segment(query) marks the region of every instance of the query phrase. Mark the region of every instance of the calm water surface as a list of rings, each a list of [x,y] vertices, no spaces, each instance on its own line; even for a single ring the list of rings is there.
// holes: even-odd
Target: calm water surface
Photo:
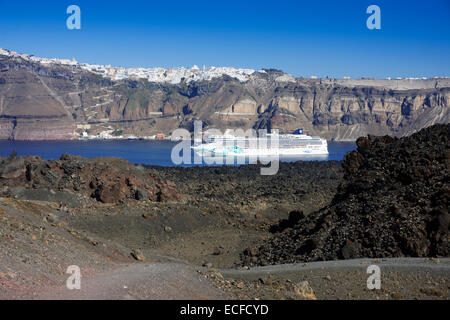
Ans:
[[[77,155],[88,158],[103,157],[112,157],[123,158],[135,164],[140,164],[166,166],[174,166],[171,157],[172,148],[178,143],[167,141],[124,140],[110,141],[38,141],[34,142],[26,141],[14,141],[2,140],[0,143],[0,156],[9,156],[13,150],[16,150],[19,156],[28,155],[36,155],[48,160],[55,160],[65,153],[73,155]],[[328,142],[329,156],[305,156],[286,159],[281,159],[284,161],[296,161],[301,160],[308,161],[315,160],[319,161],[336,160],[343,160],[345,153],[356,149],[355,143],[351,142]]]

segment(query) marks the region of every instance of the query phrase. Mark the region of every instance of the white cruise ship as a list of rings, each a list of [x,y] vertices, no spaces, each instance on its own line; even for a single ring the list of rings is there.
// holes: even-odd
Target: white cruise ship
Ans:
[[[266,138],[254,137],[240,137],[227,133],[221,136],[212,136],[206,139],[206,143],[192,147],[194,151],[201,154],[216,155],[256,156],[290,156],[313,155],[328,155],[328,148],[327,141],[319,137],[313,137],[303,134],[303,130],[299,129],[296,134],[283,134],[277,135],[267,134]]]

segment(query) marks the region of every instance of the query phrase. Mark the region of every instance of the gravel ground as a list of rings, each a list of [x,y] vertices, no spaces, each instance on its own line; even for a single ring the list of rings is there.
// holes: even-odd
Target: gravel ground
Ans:
[[[383,299],[450,299],[450,259],[405,258],[391,259],[362,259],[277,265],[252,268],[248,270],[213,270],[206,273],[207,277],[219,288],[238,299],[321,299],[330,300],[353,299]],[[367,285],[367,280],[370,275],[366,272],[370,265],[377,265],[380,269],[381,288],[377,290],[368,290]]]

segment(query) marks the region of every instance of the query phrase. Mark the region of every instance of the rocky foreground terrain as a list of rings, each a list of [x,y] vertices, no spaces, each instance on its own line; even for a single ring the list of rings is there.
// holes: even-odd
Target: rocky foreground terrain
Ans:
[[[182,197],[175,189],[174,184],[169,181],[163,181],[156,175],[146,170],[141,166],[137,167],[125,160],[113,158],[101,158],[93,160],[66,155],[62,155],[60,159],[55,161],[46,161],[39,157],[23,157],[19,158],[11,157],[7,159],[0,160],[0,177],[3,181],[2,195],[6,197],[18,197],[30,200],[46,200],[64,203],[65,205],[77,207],[89,203],[92,199],[104,203],[122,203],[131,199],[159,201],[172,200],[178,200]]]
[[[244,261],[248,264],[282,263],[360,258],[411,257],[448,257],[450,253],[449,231],[450,217],[448,210],[450,202],[450,125],[435,125],[406,138],[376,137],[371,136],[357,139],[358,149],[346,155],[342,165],[345,171],[343,183],[339,187],[330,205],[306,217],[302,212],[292,212],[289,219],[275,228],[276,236],[270,239],[265,246],[246,250]]]
[[[281,217],[286,218],[294,208],[300,207],[307,212],[316,210],[329,202],[342,177],[340,162],[302,163],[282,164],[279,175],[272,177],[260,176],[260,166],[201,168],[168,168],[135,166],[123,160],[110,158],[88,159],[64,155],[59,160],[46,161],[38,157],[18,157],[0,158],[0,247],[0,298],[51,297],[56,287],[62,286],[60,297],[64,297],[65,270],[70,265],[79,265],[86,278],[104,277],[108,274],[115,279],[119,269],[125,279],[117,283],[142,283],[136,278],[130,279],[124,275],[128,269],[134,274],[148,275],[148,270],[155,272],[155,282],[147,284],[154,288],[162,286],[162,273],[167,274],[168,287],[155,293],[136,289],[142,298],[231,297],[210,285],[202,285],[197,272],[198,268],[232,268],[239,264],[240,254],[249,244],[256,244],[270,235],[269,228]],[[120,298],[138,293],[116,291],[112,288],[109,297]],[[187,291],[170,291],[173,285],[185,287]],[[173,278],[166,271],[173,270]],[[190,290],[187,283],[195,283]],[[143,264],[151,264],[150,270]],[[142,268],[133,266],[142,263]],[[92,290],[100,290],[96,285]]]
[[[296,79],[278,70],[265,70],[247,75],[245,81],[225,75],[207,80],[188,82],[184,80],[177,84],[166,82],[150,82],[146,79],[133,78],[116,81],[104,74],[83,69],[80,65],[45,64],[15,56],[0,55],[0,139],[35,140],[76,139],[83,133],[95,137],[123,137],[130,136],[147,137],[162,133],[168,135],[180,127],[192,130],[194,120],[204,121],[205,127],[221,129],[239,128],[244,129],[277,128],[284,132],[290,132],[303,127],[308,134],[318,135],[327,139],[354,141],[359,137],[369,134],[379,135],[404,136],[436,123],[449,123],[450,78],[385,80],[367,79]]]
[[[371,137],[358,139],[358,150],[348,154],[344,161],[282,163],[276,176],[261,176],[259,165],[232,167],[163,168],[134,165],[122,160],[109,158],[89,159],[64,155],[58,160],[47,161],[37,157],[16,157],[0,158],[0,298],[68,299],[77,298],[128,299],[185,298],[208,299],[227,298],[250,299],[449,299],[449,276],[448,207],[449,125],[436,125],[407,138]],[[81,267],[84,290],[77,292],[65,289],[66,270],[71,264]],[[366,267],[370,264],[380,265],[383,272],[383,288],[378,291],[368,291]],[[388,257],[403,257],[399,261]]]

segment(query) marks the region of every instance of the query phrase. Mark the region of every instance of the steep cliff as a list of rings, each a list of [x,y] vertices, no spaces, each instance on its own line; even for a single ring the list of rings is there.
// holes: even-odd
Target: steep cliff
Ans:
[[[251,74],[246,82],[226,76],[206,81],[183,82],[179,84],[155,83],[142,79],[114,81],[76,66],[49,65],[27,61],[19,57],[0,56],[0,137],[23,140],[76,139],[84,130],[93,136],[104,132],[149,136],[159,133],[169,134],[178,127],[192,128],[193,120],[202,120],[207,127],[224,128],[276,128],[285,133],[302,127],[310,134],[322,136],[330,140],[353,140],[366,134],[403,136],[433,124],[450,122],[450,78],[419,80],[378,80],[296,79],[277,70],[268,70]]]

